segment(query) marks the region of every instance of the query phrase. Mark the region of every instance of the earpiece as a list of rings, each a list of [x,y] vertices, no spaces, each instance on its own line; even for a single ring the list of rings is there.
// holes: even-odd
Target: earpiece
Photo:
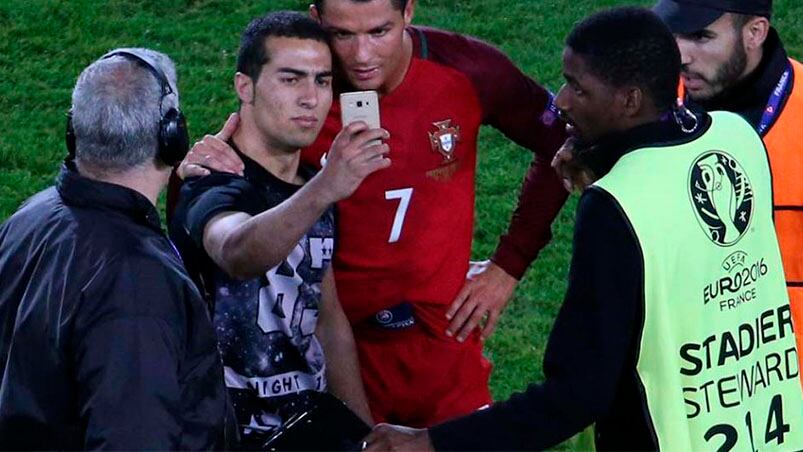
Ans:
[[[116,56],[120,56],[139,63],[151,72],[161,85],[162,95],[160,101],[160,119],[158,137],[158,146],[157,157],[168,166],[174,166],[183,160],[189,149],[189,138],[184,115],[176,108],[171,108],[166,112],[162,113],[162,103],[165,97],[174,93],[167,77],[147,55],[132,49],[113,51],[100,58],[105,59]],[[67,121],[65,139],[68,153],[71,158],[75,156],[76,142],[74,130],[72,124],[72,110],[67,115]]]

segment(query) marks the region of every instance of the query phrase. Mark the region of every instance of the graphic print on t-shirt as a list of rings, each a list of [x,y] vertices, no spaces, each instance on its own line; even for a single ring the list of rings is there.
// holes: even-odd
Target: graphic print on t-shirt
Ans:
[[[325,362],[322,348],[315,335],[321,297],[321,282],[331,260],[334,246],[333,232],[334,226],[333,215],[329,211],[299,242],[284,261],[267,271],[264,276],[245,281],[234,280],[221,272],[216,273],[215,323],[224,364],[225,378],[239,422],[244,428],[243,432],[246,436],[255,432],[269,432],[281,425],[283,421],[296,412],[305,408],[308,402],[305,392],[326,390]]]

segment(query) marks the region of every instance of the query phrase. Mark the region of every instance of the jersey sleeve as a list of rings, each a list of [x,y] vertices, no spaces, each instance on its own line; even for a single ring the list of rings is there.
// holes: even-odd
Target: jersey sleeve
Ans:
[[[497,247],[491,259],[495,263],[516,279],[520,279],[544,247],[548,244],[552,237],[551,224],[560,211],[568,196],[555,172],[551,167],[549,162],[536,156],[531,163],[521,186],[518,201],[506,233],[501,236]]]
[[[533,151],[540,157],[550,159],[565,140],[565,126],[555,115],[550,92],[520,71],[506,55],[491,45],[475,38],[426,28],[422,28],[426,37],[428,57],[434,61],[453,68],[465,74],[471,81],[478,95],[483,112],[483,123],[491,126],[497,129],[514,142]]]
[[[558,119],[553,106],[551,93],[519,70],[506,55],[492,46],[474,38],[426,29],[430,56],[434,60],[453,67],[467,75],[476,89],[483,111],[483,123],[494,127],[515,143],[529,149],[534,153],[534,157],[523,182],[517,207],[508,230],[502,237],[492,260],[515,278],[520,278],[540,251],[551,240],[551,224],[564,204],[568,194],[550,165],[554,155],[566,139],[565,124]]]

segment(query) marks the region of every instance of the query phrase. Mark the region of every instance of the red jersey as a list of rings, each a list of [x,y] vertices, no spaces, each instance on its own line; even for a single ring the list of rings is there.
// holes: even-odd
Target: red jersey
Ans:
[[[469,263],[473,228],[475,175],[478,131],[482,124],[492,125],[514,141],[534,151],[537,159],[526,182],[542,201],[541,206],[525,207],[543,218],[538,229],[525,232],[529,237],[504,239],[496,256],[510,263],[496,262],[516,277],[523,272],[516,256],[526,261],[529,254],[533,257],[550,238],[550,225],[566,198],[566,192],[549,166],[552,156],[565,139],[564,130],[550,110],[551,94],[520,72],[499,50],[478,40],[434,29],[414,27],[409,29],[414,41],[413,57],[404,79],[398,87],[380,99],[381,126],[388,130],[391,166],[367,177],[353,195],[338,204],[338,248],[335,254],[334,267],[340,301],[352,324],[356,324],[382,310],[407,301],[414,306],[416,319],[440,336],[448,325],[444,313],[464,283]],[[339,104],[335,103],[316,142],[302,153],[302,160],[317,165],[341,128]]]

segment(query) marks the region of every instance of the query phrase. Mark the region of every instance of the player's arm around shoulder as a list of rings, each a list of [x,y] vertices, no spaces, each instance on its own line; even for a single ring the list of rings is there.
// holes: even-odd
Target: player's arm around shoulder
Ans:
[[[326,376],[330,391],[339,398],[367,424],[374,425],[371,415],[361,377],[355,343],[349,322],[338,300],[333,274],[331,266],[325,274],[321,289],[322,295],[319,317],[315,334],[323,347],[326,360],[327,371]]]

